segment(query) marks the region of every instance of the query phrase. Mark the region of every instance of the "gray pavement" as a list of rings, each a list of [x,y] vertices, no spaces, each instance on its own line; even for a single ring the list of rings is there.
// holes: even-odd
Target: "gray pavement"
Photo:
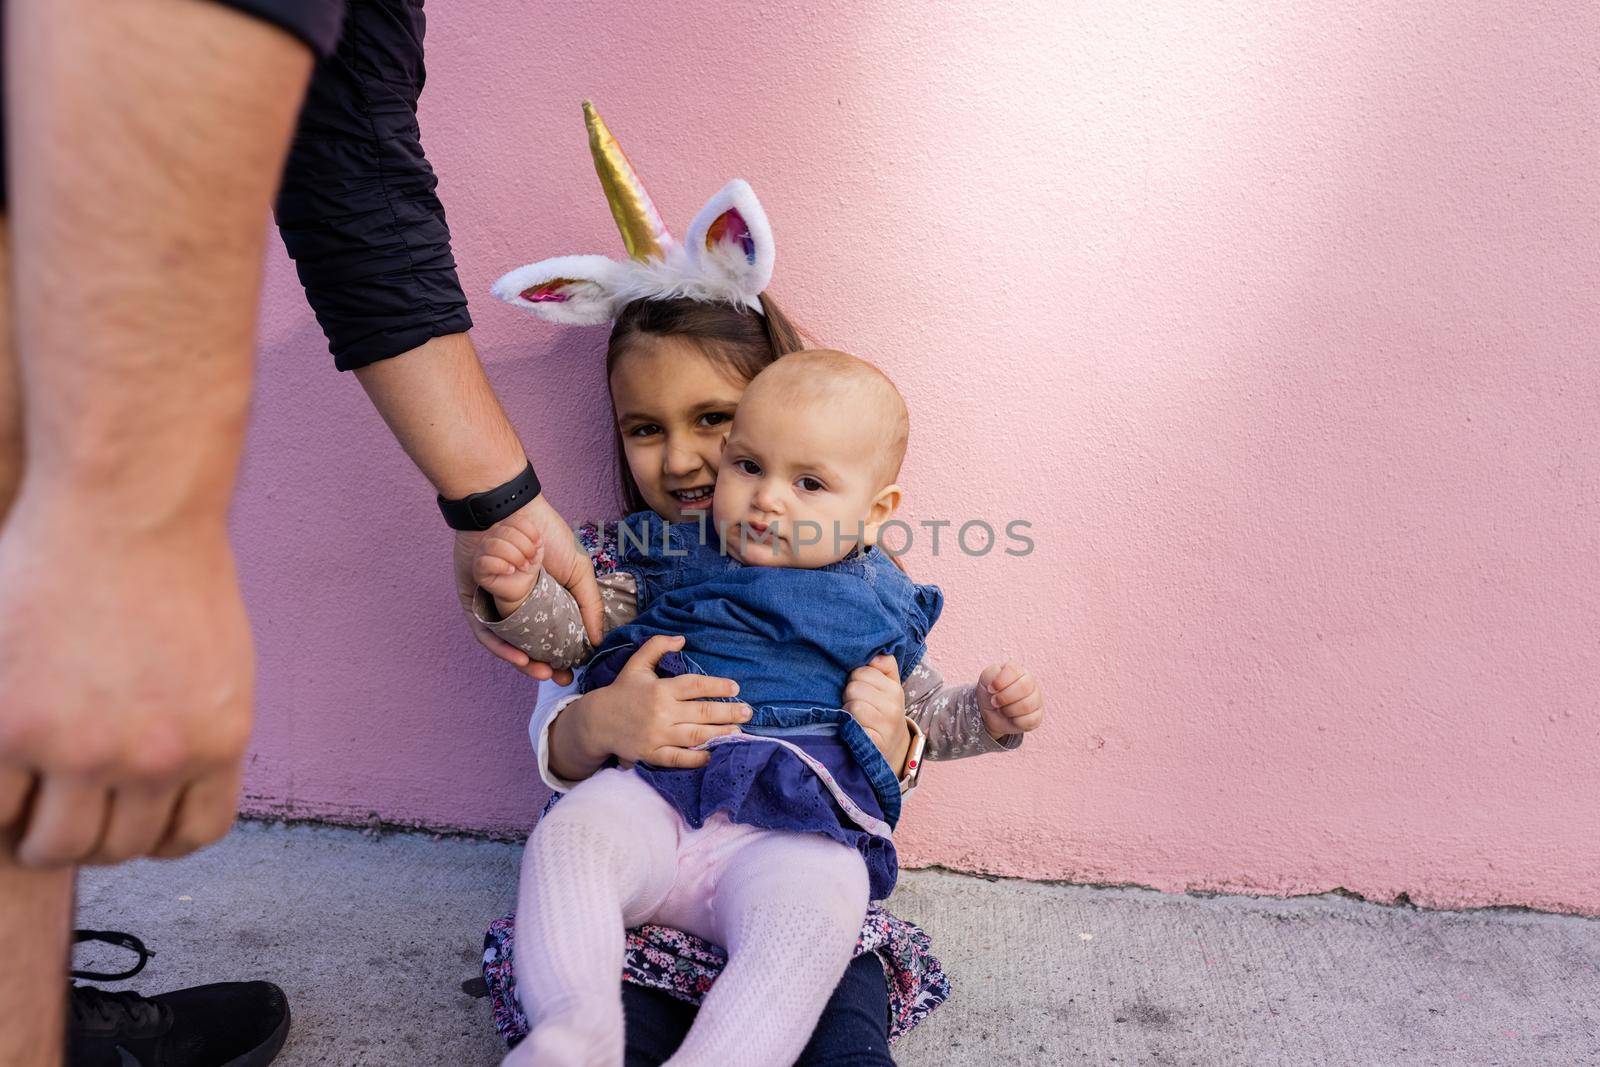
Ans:
[[[894,910],[928,929],[955,985],[955,996],[895,1050],[905,1067],[981,1064],[1340,1065],[1600,1065],[1600,921],[1508,911],[1436,912],[1376,906],[1336,897],[1287,900],[1187,896],[977,878],[938,871],[912,871],[903,876]],[[500,1053],[486,1002],[463,994],[460,982],[477,975],[481,931],[512,905],[518,848],[505,842],[246,822],[219,846],[191,859],[85,872],[80,889],[80,925],[135,931],[159,953],[134,985],[146,992],[236,977],[267,977],[287,988],[296,1016],[281,1065],[495,1064]]]

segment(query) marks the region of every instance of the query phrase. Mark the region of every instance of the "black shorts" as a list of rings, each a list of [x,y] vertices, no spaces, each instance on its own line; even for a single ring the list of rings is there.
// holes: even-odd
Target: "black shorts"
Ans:
[[[472,324],[456,272],[443,208],[435,194],[436,181],[421,144],[415,109],[425,80],[423,0],[221,0],[227,5],[270,22],[301,38],[319,57],[290,150],[275,211],[280,231],[339,369],[353,369],[406,352],[433,337],[466,331]]]
[[[339,36],[341,19],[346,5],[344,0],[215,0],[226,6],[257,17],[276,25],[304,41],[319,58],[332,53]]]

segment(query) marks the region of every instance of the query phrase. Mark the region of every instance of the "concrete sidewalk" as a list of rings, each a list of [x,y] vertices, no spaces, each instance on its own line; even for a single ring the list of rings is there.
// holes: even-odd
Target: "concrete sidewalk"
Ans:
[[[893,907],[928,929],[956,987],[953,999],[896,1048],[905,1067],[981,1064],[1600,1065],[1600,921],[1510,912],[1447,913],[1380,907],[1342,899],[1204,898],[1004,881],[914,870],[903,877]],[[296,1024],[280,1065],[491,1065],[502,1051],[490,1024],[488,1002],[464,995],[460,982],[477,975],[482,929],[512,906],[519,848],[504,843],[328,828],[243,824],[220,846],[188,860],[85,872],[80,889],[79,924],[135,932],[159,953],[134,985],[148,993],[205,981],[264,976],[286,987]]]

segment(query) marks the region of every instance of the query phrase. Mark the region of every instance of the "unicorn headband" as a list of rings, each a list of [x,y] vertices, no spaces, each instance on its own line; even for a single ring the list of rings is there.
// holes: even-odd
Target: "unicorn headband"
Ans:
[[[499,278],[491,289],[497,298],[553,322],[570,325],[598,325],[612,321],[624,306],[633,300],[685,298],[761,310],[759,297],[770,281],[774,263],[773,238],[765,213],[748,183],[734,178],[708,201],[692,221],[682,245],[668,231],[632,165],[592,104],[586,100],[583,107],[594,164],[629,257],[619,261],[600,255],[568,255],[522,266]]]

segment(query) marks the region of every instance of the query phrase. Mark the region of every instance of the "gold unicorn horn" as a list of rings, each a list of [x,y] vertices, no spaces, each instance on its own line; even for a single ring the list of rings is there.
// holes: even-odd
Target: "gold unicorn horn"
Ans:
[[[588,131],[591,151],[602,187],[630,258],[637,261],[660,260],[673,240],[638,176],[622,149],[590,101],[584,100],[582,105]]]

